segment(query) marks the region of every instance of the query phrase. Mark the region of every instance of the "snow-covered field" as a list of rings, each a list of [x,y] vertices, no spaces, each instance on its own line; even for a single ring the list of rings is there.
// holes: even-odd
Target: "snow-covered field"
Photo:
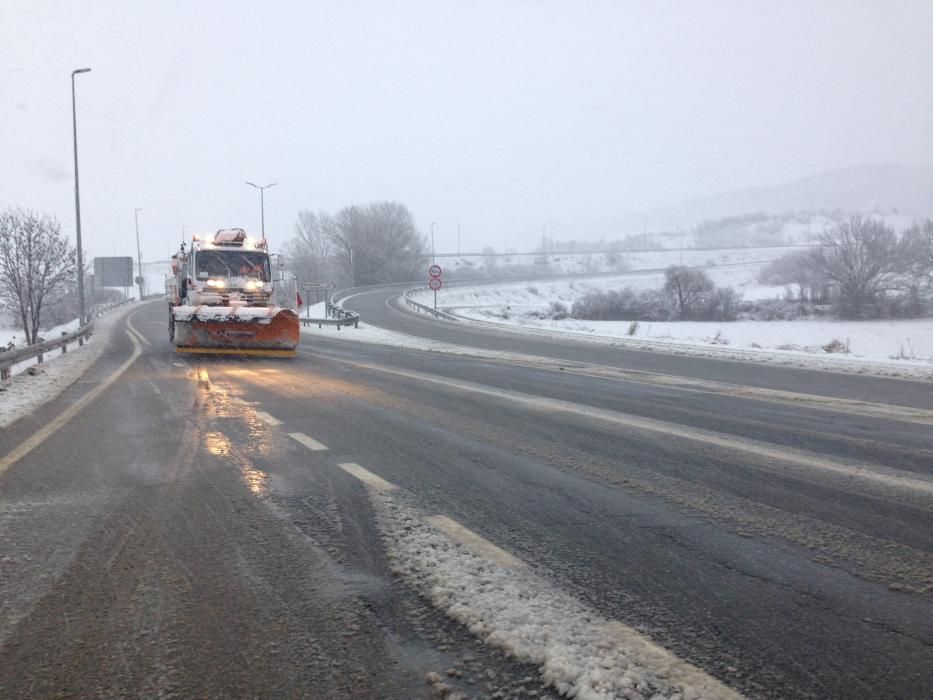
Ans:
[[[546,255],[546,265],[540,256],[520,255],[506,255],[495,257],[495,266],[500,274],[507,274],[509,266],[523,266],[523,276],[529,268],[542,275],[563,274],[586,274],[627,270],[632,271],[664,268],[670,265],[709,266],[769,262],[799,247],[761,247],[729,248],[714,250],[676,249],[640,251],[620,251],[610,256],[603,253],[585,253],[570,255]],[[458,279],[485,275],[490,271],[484,258],[473,256],[447,257],[437,260],[448,273],[455,272]]]
[[[467,320],[496,323],[537,332],[569,334],[657,348],[667,345],[674,349],[700,348],[735,357],[738,349],[744,354],[760,351],[770,355],[819,359],[821,365],[859,362],[895,366],[907,374],[933,373],[933,319],[857,321],[817,320],[712,322],[639,322],[634,332],[629,321],[609,321],[555,320],[534,317],[536,313],[546,311],[552,302],[562,302],[569,310],[576,299],[592,290],[621,288],[627,286],[637,289],[659,288],[663,283],[662,273],[629,273],[618,277],[572,281],[554,281],[501,285],[482,285],[445,288],[438,298],[438,307]],[[758,265],[741,265],[728,268],[711,268],[707,271],[718,285],[728,285],[743,293],[745,299],[782,298],[784,288],[760,286],[755,280]],[[835,340],[847,347],[849,352],[828,353],[823,348]],[[428,303],[433,297],[426,289],[412,296],[417,302]],[[892,366],[885,374],[898,374]]]
[[[638,323],[632,335],[630,322],[560,321],[532,317],[529,313],[546,310],[551,302],[560,301],[571,307],[574,299],[590,290],[626,286],[642,289],[659,287],[664,277],[660,272],[629,272],[611,278],[528,282],[445,287],[439,296],[439,306],[466,321],[494,323],[517,331],[578,339],[582,341],[642,349],[855,373],[933,380],[933,319],[842,321],[827,319],[780,321],[695,322]],[[358,329],[339,335],[333,327],[303,328],[304,333],[438,352],[471,354],[491,358],[505,358],[509,353],[490,352],[405,335],[370,326],[363,318]],[[731,284],[748,299],[782,298],[784,288],[759,286],[755,281],[758,265],[741,265],[734,267],[707,270],[719,285]],[[427,290],[414,293],[415,300],[429,305],[434,296]],[[848,352],[829,352],[824,348],[834,342]]]

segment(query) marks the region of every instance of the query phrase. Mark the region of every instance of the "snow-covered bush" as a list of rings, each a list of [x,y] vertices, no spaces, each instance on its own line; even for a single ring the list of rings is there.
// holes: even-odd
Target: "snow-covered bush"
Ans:
[[[716,288],[709,298],[707,309],[700,316],[701,320],[726,321],[733,321],[737,319],[739,310],[739,306],[741,299],[741,294],[737,293],[730,287]]]
[[[657,290],[649,290],[638,292],[628,287],[621,290],[592,290],[573,303],[572,317],[577,319],[596,320],[633,320],[656,321],[668,320],[673,313],[666,297]]]
[[[550,303],[548,313],[549,318],[556,320],[563,320],[569,317],[570,313],[566,305],[560,301],[555,301]]]
[[[682,265],[672,265],[665,270],[665,282],[663,290],[668,297],[672,308],[678,318],[682,320],[694,320],[703,316],[710,306],[712,296],[715,291],[715,285],[709,275],[702,270],[692,268]]]

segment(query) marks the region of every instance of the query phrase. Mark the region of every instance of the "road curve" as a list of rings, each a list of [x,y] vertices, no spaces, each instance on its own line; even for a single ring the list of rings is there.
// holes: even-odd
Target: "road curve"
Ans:
[[[858,400],[878,401],[927,409],[933,408],[933,393],[928,382],[837,373],[689,355],[682,355],[661,351],[639,350],[590,342],[573,336],[551,337],[530,334],[517,330],[460,322],[439,322],[429,316],[409,312],[397,299],[404,290],[411,287],[411,283],[353,290],[341,303],[347,308],[358,312],[368,324],[422,338],[492,350],[523,353],[634,370],[733,383],[741,385],[815,394]]]
[[[520,355],[522,359],[411,351],[309,334],[295,360],[178,357],[166,341],[161,304],[145,305],[127,318],[134,332],[120,333],[92,371],[55,400],[0,434],[0,696],[365,697],[552,697],[608,638],[641,662],[627,682],[696,684],[718,698],[732,691],[751,697],[927,698],[933,688],[931,598],[933,594],[933,459],[930,385],[602,348],[424,321],[386,308],[386,291],[355,297],[346,305],[395,330]],[[534,630],[555,638],[571,629],[583,651],[556,659]],[[60,425],[56,419],[113,376],[112,383]],[[507,585],[489,595],[490,581],[518,581],[524,594],[509,599]],[[758,389],[758,394],[697,386],[698,380]],[[43,440],[12,462],[9,456],[38,433]],[[549,602],[516,621],[529,598]],[[829,400],[792,400],[780,392]],[[609,684],[616,668],[601,669]]]

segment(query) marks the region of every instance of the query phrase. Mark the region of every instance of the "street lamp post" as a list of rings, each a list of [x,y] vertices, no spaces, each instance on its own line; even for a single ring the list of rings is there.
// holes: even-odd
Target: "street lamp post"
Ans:
[[[139,301],[141,302],[144,296],[143,279],[141,263],[141,255],[139,234],[138,213],[143,210],[140,208],[135,208],[134,213],[137,248],[138,283],[139,293]]]
[[[260,190],[261,208],[261,232],[263,240],[265,240],[264,219],[264,190],[274,186],[278,183],[274,182],[266,185],[260,186],[246,180],[246,184]]]
[[[78,292],[79,296],[79,325],[84,325],[86,320],[84,286],[84,268],[81,233],[78,158],[76,115],[75,78],[76,74],[91,72],[90,68],[75,69],[71,74],[72,90],[73,125],[74,161],[74,180],[76,223],[77,267]]]

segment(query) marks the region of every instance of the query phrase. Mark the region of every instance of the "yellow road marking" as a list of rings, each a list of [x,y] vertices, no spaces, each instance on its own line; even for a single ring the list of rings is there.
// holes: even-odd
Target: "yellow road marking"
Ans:
[[[127,322],[129,329],[141,343],[148,346],[150,343],[135,327],[132,323],[132,319],[130,317]]]
[[[125,362],[96,387],[34,434],[15,448],[0,460],[0,474],[4,473],[11,466],[45,442],[48,438],[65,425],[113,384],[135,361],[141,353],[141,345],[133,334],[127,329],[127,334],[133,344],[134,349],[129,359]]]

